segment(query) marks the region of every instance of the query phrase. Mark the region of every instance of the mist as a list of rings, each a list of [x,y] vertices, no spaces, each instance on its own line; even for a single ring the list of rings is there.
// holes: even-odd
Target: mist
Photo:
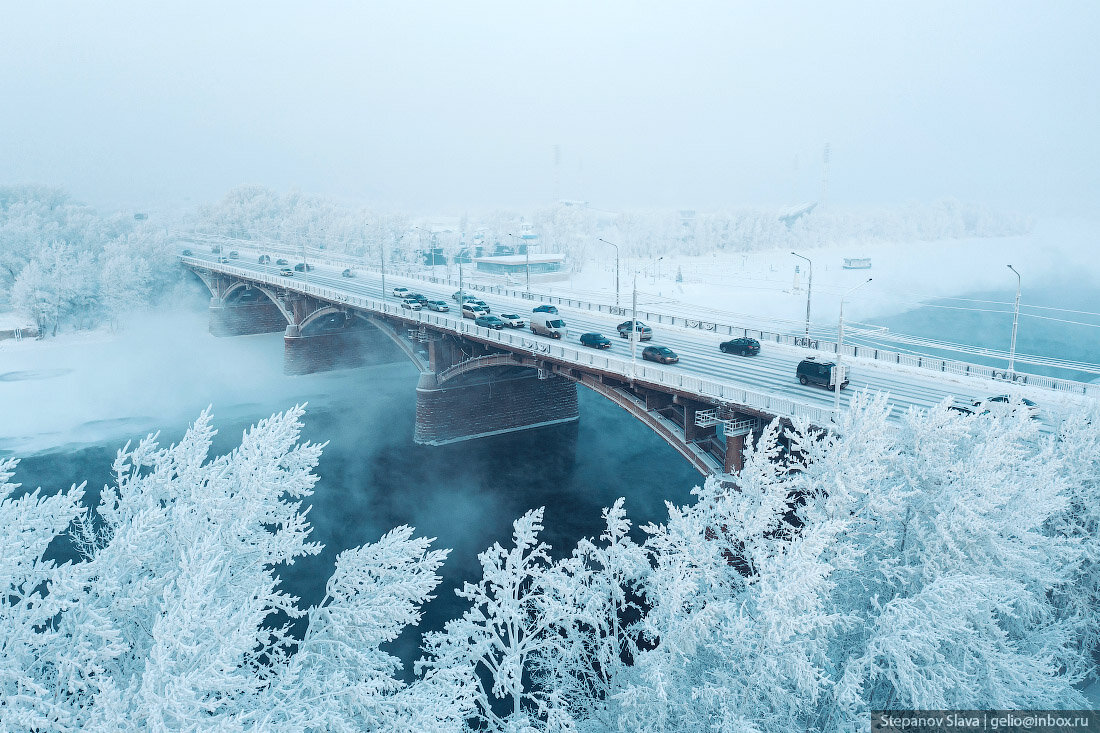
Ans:
[[[235,184],[252,183],[417,211],[446,212],[545,205],[558,199],[584,200],[602,208],[788,204],[823,199],[833,206],[860,206],[949,197],[1042,214],[1095,216],[1100,166],[1100,101],[1095,74],[1100,65],[1100,6],[1086,2],[1042,4],[997,2],[690,4],[564,2],[538,5],[497,2],[311,6],[196,3],[171,7],[123,1],[106,6],[71,3],[8,6],[0,32],[0,169],[6,182],[54,184],[101,208],[167,209],[215,200]],[[827,190],[823,188],[825,144],[830,148]]]

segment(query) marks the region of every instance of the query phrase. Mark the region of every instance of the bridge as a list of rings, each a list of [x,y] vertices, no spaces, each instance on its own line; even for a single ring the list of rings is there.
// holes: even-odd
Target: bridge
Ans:
[[[258,262],[256,255],[226,261],[210,252],[181,256],[181,263],[199,276],[211,291],[210,331],[221,336],[284,331],[285,371],[297,374],[361,364],[384,343],[396,344],[418,369],[415,441],[436,445],[578,419],[578,384],[614,402],[657,433],[704,475],[728,476],[740,470],[744,445],[772,419],[799,420],[826,431],[835,428],[832,391],[799,384],[794,376],[796,363],[813,352],[835,358],[836,343],[641,310],[636,317],[654,327],[652,344],[670,346],[681,356],[678,364],[662,365],[639,360],[641,347],[615,338],[617,323],[630,318],[630,310],[606,304],[534,294],[503,287],[472,285],[463,288],[487,301],[494,313],[515,312],[528,321],[533,303],[555,303],[567,325],[567,336],[558,341],[522,330],[482,328],[462,317],[452,296],[459,284],[441,278],[386,275],[386,287],[403,286],[451,305],[450,313],[409,310],[383,288],[381,274],[357,269],[356,277],[341,277],[344,261],[314,264],[312,271],[281,275],[282,267]],[[842,348],[851,386],[841,394],[842,411],[855,391],[887,393],[895,421],[911,407],[926,408],[952,398],[965,404],[1011,389],[1044,405],[1044,420],[1049,422],[1057,410],[1091,395],[1089,385],[1037,375],[1003,372],[989,367],[844,344]],[[719,353],[718,342],[735,336],[757,337],[762,346],[759,356],[741,357]],[[612,349],[600,351],[580,345],[578,335],[593,330],[612,337]]]

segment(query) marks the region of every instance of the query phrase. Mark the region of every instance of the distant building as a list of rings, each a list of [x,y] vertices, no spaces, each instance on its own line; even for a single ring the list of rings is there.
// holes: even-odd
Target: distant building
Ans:
[[[509,255],[475,258],[476,269],[479,273],[506,277],[515,275],[526,276],[528,264],[532,275],[564,272],[564,254],[544,254],[530,255]]]

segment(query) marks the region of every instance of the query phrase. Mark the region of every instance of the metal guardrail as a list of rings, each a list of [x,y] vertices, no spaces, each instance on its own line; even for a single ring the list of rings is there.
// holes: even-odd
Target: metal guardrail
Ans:
[[[759,392],[733,381],[720,382],[600,354],[589,349],[583,350],[545,341],[515,332],[484,328],[465,320],[455,323],[432,312],[413,311],[379,300],[314,285],[290,278],[247,270],[222,263],[212,263],[192,257],[181,257],[185,264],[207,269],[213,269],[246,279],[310,295],[331,302],[400,318],[406,321],[432,325],[438,329],[461,335],[475,336],[482,341],[495,342],[514,350],[579,366],[589,366],[628,381],[642,381],[658,386],[676,389],[704,398],[739,405],[777,416],[802,419],[820,427],[832,424],[832,411],[786,398]]]
[[[841,350],[845,357],[862,358],[948,374],[1037,387],[1060,392],[1083,395],[1089,393],[1089,385],[1076,381],[1016,372],[966,362],[906,354],[864,346],[845,344]],[[767,331],[655,312],[639,310],[636,317],[646,322],[699,330],[722,336],[755,338],[762,343],[772,343],[836,354],[838,350],[836,342]],[[578,299],[534,293],[503,286],[466,282],[462,290],[487,293],[628,318],[631,309]],[[393,274],[407,279],[458,287],[458,283],[451,279],[412,273]],[[357,264],[362,269],[377,271],[369,265]]]

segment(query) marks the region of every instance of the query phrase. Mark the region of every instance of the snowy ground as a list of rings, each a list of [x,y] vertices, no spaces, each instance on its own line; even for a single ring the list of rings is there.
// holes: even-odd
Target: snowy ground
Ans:
[[[1100,278],[1100,260],[1094,251],[1098,225],[1090,222],[1060,222],[1041,225],[1031,234],[1019,237],[908,243],[845,244],[799,251],[813,261],[812,323],[835,330],[841,294],[871,277],[873,281],[845,300],[845,321],[893,315],[919,307],[924,300],[990,290],[1014,290],[1018,280],[1005,265],[1012,264],[1021,273],[1024,303],[1029,286]],[[697,257],[667,256],[661,259],[623,260],[620,264],[620,302],[629,308],[635,270],[640,302],[652,307],[660,303],[689,305],[733,320],[798,328],[806,321],[806,263],[784,250],[749,253],[718,253]],[[563,294],[615,296],[615,259],[610,246],[605,253],[566,281],[538,286]],[[843,258],[871,257],[871,270],[844,270]],[[683,274],[683,282],[676,282],[677,271]]]

